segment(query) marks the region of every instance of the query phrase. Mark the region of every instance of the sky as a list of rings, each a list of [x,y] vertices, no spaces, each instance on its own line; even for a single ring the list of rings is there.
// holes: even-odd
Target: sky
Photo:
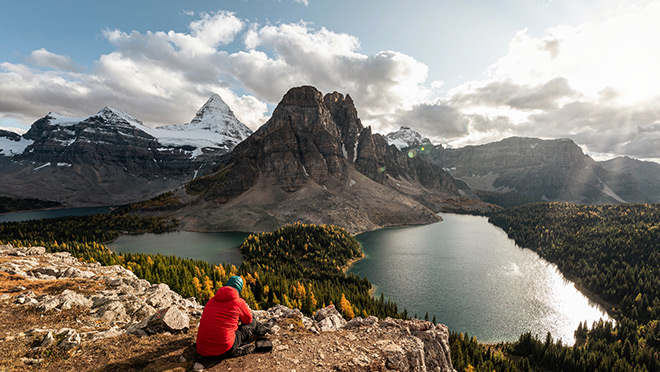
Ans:
[[[312,84],[324,93],[336,91],[352,96],[363,124],[372,126],[375,132],[387,133],[405,124],[446,147],[459,147],[496,141],[508,137],[571,138],[597,160],[623,155],[660,162],[660,21],[660,1],[583,0],[420,1],[368,0],[212,0],[66,1],[37,0],[3,3],[0,18],[0,128],[23,132],[37,119],[52,111],[74,117],[93,115],[106,105],[126,111],[151,126],[187,123],[211,94],[219,93],[242,121],[254,130],[265,122],[288,88]]]

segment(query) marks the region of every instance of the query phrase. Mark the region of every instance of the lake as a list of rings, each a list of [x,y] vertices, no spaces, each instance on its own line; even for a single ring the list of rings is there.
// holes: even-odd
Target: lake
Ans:
[[[411,316],[416,313],[421,319],[427,312],[452,330],[466,332],[484,342],[512,341],[518,339],[519,335],[529,331],[542,337],[550,330],[555,339],[560,338],[566,343],[574,344],[574,332],[580,321],[587,320],[589,325],[600,318],[609,319],[603,309],[591,302],[551,264],[541,258],[531,250],[518,247],[501,229],[488,223],[486,217],[442,214],[444,221],[429,225],[399,228],[391,228],[365,233],[357,236],[367,257],[353,265],[349,272],[368,278],[376,287],[376,296],[384,295],[398,304],[402,311],[404,304]]]
[[[68,208],[44,210],[20,212],[17,212],[0,215],[0,223],[5,222],[17,222],[31,220],[37,220],[49,218],[54,218],[68,216],[80,216],[107,213],[111,211],[111,207],[107,206],[102,207],[92,207]]]
[[[216,264],[221,262],[233,264],[238,266],[243,262],[238,247],[249,234],[241,232],[211,233],[191,232],[180,231],[176,232],[157,234],[124,235],[107,245],[112,251],[119,253],[147,253],[169,255],[206,261],[212,264]]]

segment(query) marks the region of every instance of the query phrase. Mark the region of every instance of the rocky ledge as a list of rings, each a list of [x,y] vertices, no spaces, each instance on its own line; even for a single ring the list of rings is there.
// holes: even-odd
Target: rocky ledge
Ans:
[[[0,370],[119,370],[123,371],[154,370],[184,371],[189,370],[222,371],[226,370],[275,371],[329,370],[342,371],[453,371],[449,351],[447,326],[419,320],[379,319],[375,317],[355,318],[347,322],[332,305],[319,310],[311,317],[305,316],[298,310],[279,305],[267,310],[253,310],[255,318],[262,321],[276,320],[270,337],[274,346],[272,353],[251,355],[219,362],[195,358],[194,343],[198,324],[203,308],[194,298],[183,298],[164,284],[153,284],[137,278],[132,272],[120,266],[102,266],[97,263],[83,263],[66,253],[46,253],[42,247],[25,248],[0,245],[0,327],[4,334],[0,333]]]

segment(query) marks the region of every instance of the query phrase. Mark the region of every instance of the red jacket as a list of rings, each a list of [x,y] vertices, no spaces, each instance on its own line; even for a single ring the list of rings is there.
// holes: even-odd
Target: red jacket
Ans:
[[[214,297],[209,300],[204,309],[199,325],[196,343],[197,353],[203,356],[217,356],[223,354],[232,348],[235,338],[235,333],[238,329],[238,323],[239,319],[244,324],[248,324],[252,322],[252,314],[245,301],[240,296],[236,289],[228,286],[224,286],[217,291]]]

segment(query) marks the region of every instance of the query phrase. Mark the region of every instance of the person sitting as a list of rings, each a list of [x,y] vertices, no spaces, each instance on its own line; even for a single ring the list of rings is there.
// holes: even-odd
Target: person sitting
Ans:
[[[254,351],[255,346],[252,342],[256,337],[265,335],[270,329],[270,324],[265,325],[253,319],[252,313],[247,304],[240,296],[243,286],[243,279],[239,276],[232,276],[227,281],[205,305],[199,325],[196,343],[196,349],[198,354],[204,357],[212,357],[229,358],[248,354]],[[239,327],[239,319],[242,324]]]

